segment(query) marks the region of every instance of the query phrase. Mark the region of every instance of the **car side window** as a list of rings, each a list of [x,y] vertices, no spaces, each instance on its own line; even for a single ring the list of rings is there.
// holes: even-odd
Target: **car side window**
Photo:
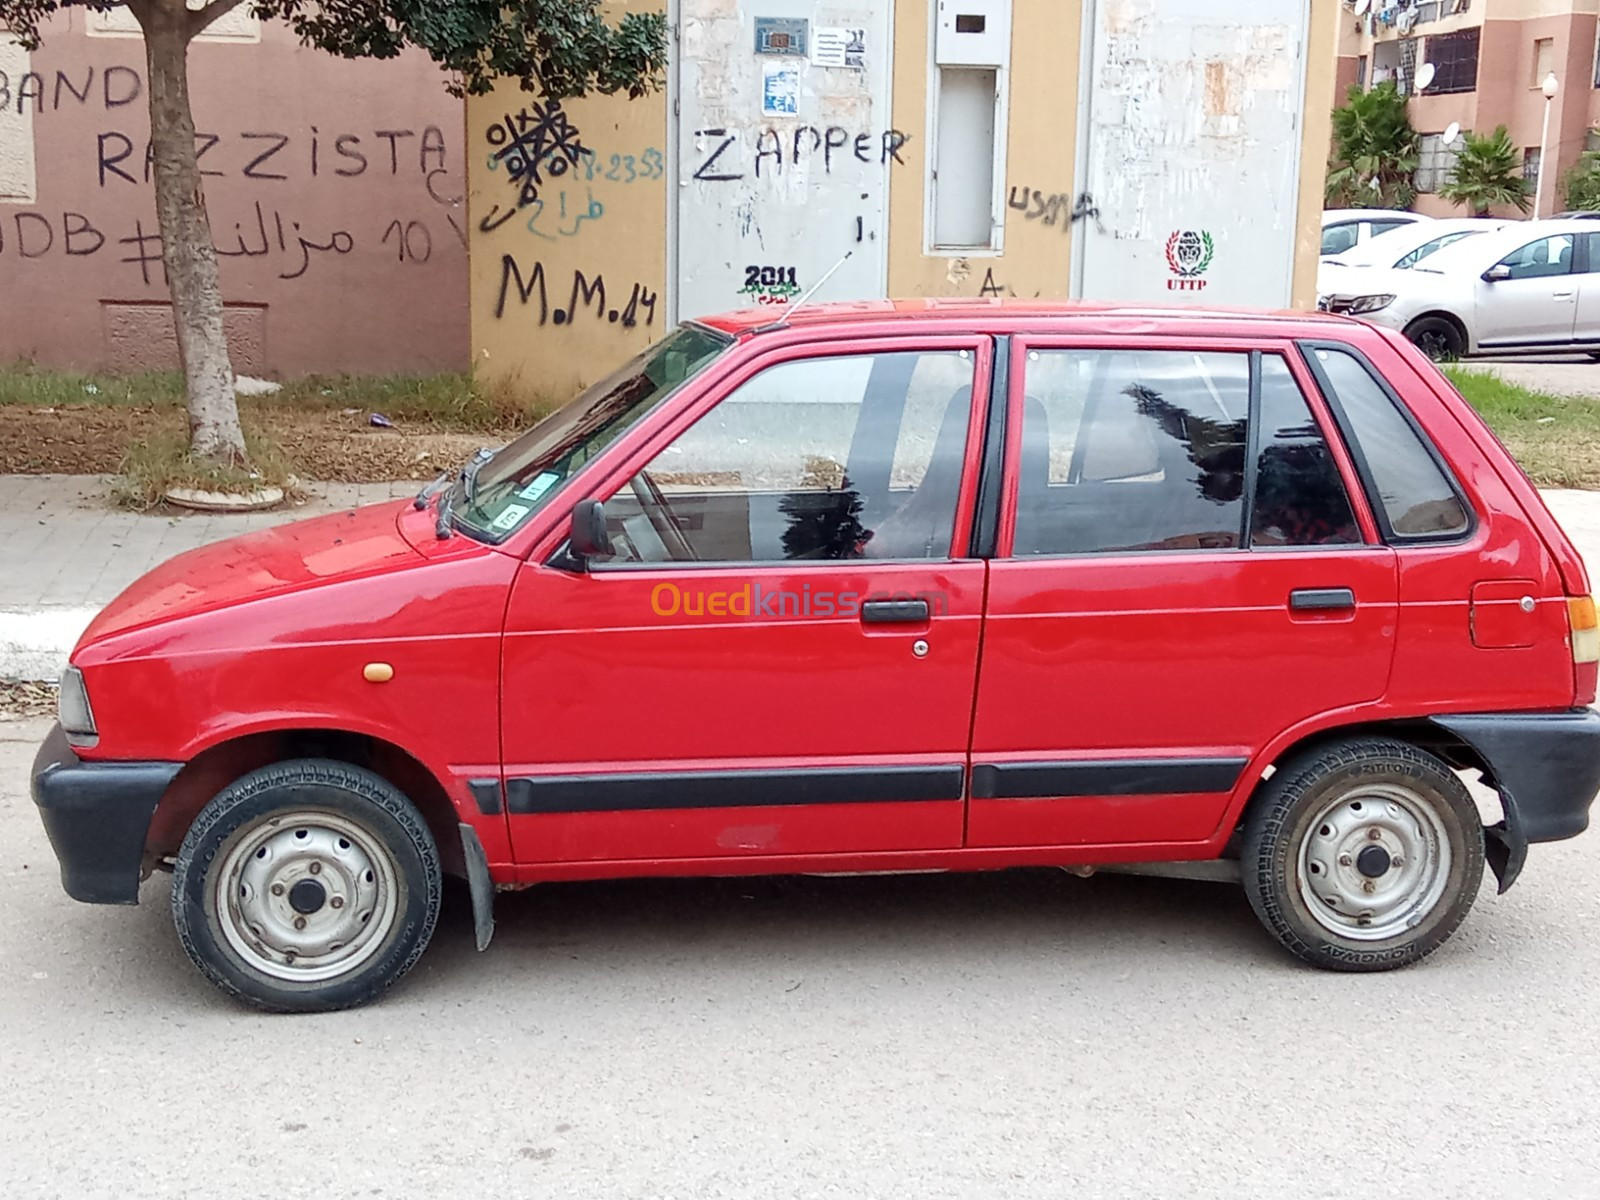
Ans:
[[[731,392],[604,503],[615,554],[600,564],[685,562],[766,562],[868,558],[944,558],[950,554],[971,409],[974,362],[971,351],[927,351],[806,358],[769,367]]]
[[[1351,353],[1323,346],[1314,351],[1313,360],[1323,384],[1342,415],[1364,469],[1369,489],[1389,532],[1398,539],[1448,537],[1463,534],[1470,528],[1469,514],[1447,474],[1389,394],[1360,359]]]
[[[1375,220],[1370,223],[1370,237],[1375,237],[1400,227],[1409,222],[1390,220]]]
[[[1359,223],[1352,222],[1328,227],[1322,231],[1321,254],[1325,256],[1340,254],[1354,246],[1358,240],[1359,232]]]
[[[1573,266],[1573,235],[1560,234],[1540,238],[1526,244],[1504,257],[1499,264],[1510,269],[1510,280],[1569,274]]]
[[[1600,273],[1600,233],[1586,233],[1579,236],[1584,237],[1586,244],[1588,273]]]
[[[1302,392],[1283,357],[1270,354],[1261,358],[1257,469],[1250,538],[1252,546],[1279,546],[1359,544],[1362,540],[1338,466]]]
[[[1112,350],[1030,350],[1025,374],[1013,554],[1018,556],[1237,547],[1240,543],[1249,391],[1249,355],[1238,353]]]

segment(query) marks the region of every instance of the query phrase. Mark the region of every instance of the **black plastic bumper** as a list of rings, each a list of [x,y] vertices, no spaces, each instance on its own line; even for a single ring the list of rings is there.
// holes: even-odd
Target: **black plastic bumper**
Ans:
[[[1572,838],[1588,828],[1590,808],[1600,787],[1600,713],[1588,708],[1554,713],[1514,713],[1435,716],[1432,721],[1471,745],[1489,766],[1490,781],[1499,791],[1505,816],[1504,824],[1490,829],[1489,857],[1504,892],[1520,873],[1528,844]]]
[[[60,865],[63,887],[71,897],[87,903],[136,904],[142,871],[143,852],[151,818],[161,796],[183,764],[168,762],[83,762],[69,745],[59,724],[52,729],[35,758],[31,792]]]

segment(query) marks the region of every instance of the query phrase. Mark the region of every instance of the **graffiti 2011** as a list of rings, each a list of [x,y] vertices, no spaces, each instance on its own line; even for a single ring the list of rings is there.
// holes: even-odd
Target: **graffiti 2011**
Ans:
[[[797,280],[797,271],[796,267],[750,265],[745,267],[745,285],[739,289],[739,294],[751,297],[754,303],[766,305],[783,304],[801,293]]]

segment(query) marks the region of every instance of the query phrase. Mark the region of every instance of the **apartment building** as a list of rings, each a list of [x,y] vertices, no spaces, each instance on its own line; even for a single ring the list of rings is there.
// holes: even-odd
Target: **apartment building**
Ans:
[[[1352,84],[1366,88],[1391,79],[1411,100],[1411,120],[1422,136],[1422,160],[1417,179],[1417,210],[1435,216],[1463,214],[1437,197],[1462,141],[1447,144],[1442,136],[1454,124],[1463,131],[1488,132],[1503,123],[1522,154],[1525,176],[1538,188],[1542,216],[1563,208],[1562,178],[1585,149],[1600,146],[1594,130],[1600,123],[1600,58],[1597,54],[1597,0],[1344,0],[1340,20],[1337,92],[1341,100]],[[1548,145],[1542,147],[1547,102],[1541,84],[1553,73],[1558,87],[1549,105]],[[1431,81],[1422,69],[1425,63],[1433,67]]]

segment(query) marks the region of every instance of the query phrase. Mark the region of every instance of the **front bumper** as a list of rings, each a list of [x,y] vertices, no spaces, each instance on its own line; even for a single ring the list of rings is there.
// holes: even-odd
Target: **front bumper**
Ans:
[[[77,757],[58,723],[35,755],[31,792],[60,865],[63,887],[70,896],[86,903],[137,904],[146,836],[158,800],[184,764],[168,762],[84,762]]]
[[[1504,892],[1520,872],[1528,844],[1573,838],[1588,828],[1590,808],[1600,787],[1600,713],[1588,708],[1559,712],[1478,714],[1435,716],[1432,721],[1472,746],[1489,766],[1489,779],[1501,796],[1505,822],[1486,831],[1490,834],[1489,857]]]

